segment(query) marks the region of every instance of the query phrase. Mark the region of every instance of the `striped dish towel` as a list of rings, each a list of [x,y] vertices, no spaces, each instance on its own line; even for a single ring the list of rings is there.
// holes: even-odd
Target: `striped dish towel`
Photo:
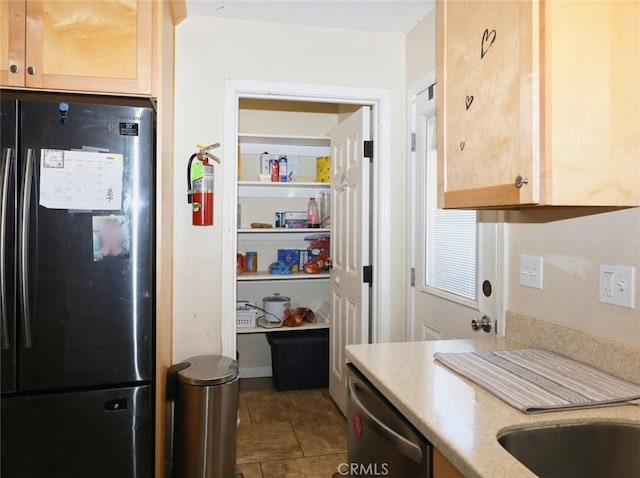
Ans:
[[[483,387],[522,412],[530,414],[549,411],[612,406],[640,398],[640,385],[623,380],[584,364],[552,352],[539,349],[523,349],[504,351],[456,353],[435,353],[434,358],[453,370]]]

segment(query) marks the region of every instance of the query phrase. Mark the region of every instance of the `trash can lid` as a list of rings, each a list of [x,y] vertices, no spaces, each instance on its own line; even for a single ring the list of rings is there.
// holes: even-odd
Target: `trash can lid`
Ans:
[[[238,375],[238,362],[228,357],[217,355],[202,355],[191,357],[183,362],[190,365],[177,373],[180,382],[198,386],[207,386],[224,384],[235,379]]]

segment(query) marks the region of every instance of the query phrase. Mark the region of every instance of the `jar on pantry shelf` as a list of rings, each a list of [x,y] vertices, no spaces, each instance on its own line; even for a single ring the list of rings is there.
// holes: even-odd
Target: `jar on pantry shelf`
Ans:
[[[248,251],[245,256],[245,271],[248,272],[257,272],[258,268],[258,257],[257,252],[253,251]]]

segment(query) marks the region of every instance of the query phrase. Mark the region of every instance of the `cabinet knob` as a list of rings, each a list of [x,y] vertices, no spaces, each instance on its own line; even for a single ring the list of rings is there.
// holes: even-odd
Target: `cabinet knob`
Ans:
[[[18,73],[20,69],[19,69],[18,65],[14,64],[11,64],[9,68],[10,73],[14,73],[12,74]]]
[[[27,69],[27,73],[30,75],[34,75],[38,72],[37,71],[36,67],[30,66],[28,66]]]
[[[529,183],[529,182],[528,178],[524,178],[521,176],[517,176],[515,180],[515,187],[519,189],[520,188],[525,185]]]

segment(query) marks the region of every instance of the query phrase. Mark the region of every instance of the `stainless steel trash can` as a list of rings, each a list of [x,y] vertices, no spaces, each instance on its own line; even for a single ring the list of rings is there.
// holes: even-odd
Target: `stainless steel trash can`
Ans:
[[[217,355],[202,355],[189,358],[185,362],[172,366],[169,372],[168,387],[175,387],[174,429],[173,446],[173,478],[235,478],[236,439],[239,387],[238,362],[230,358]],[[174,395],[168,389],[168,395]]]

